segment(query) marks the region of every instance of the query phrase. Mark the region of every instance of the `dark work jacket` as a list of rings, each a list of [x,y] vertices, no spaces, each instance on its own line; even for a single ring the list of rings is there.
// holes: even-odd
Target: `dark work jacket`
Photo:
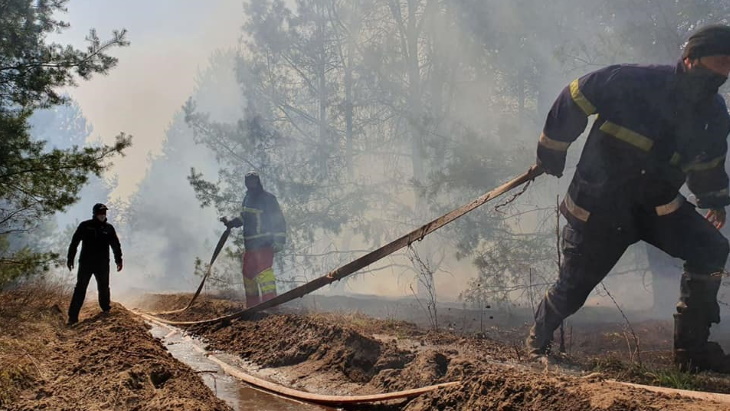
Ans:
[[[728,177],[724,168],[730,120],[724,100],[717,94],[693,101],[681,88],[684,66],[680,63],[676,66],[614,65],[588,74],[574,81],[561,92],[551,109],[538,145],[538,160],[550,170],[562,171],[568,146],[586,129],[588,115],[598,115],[589,134],[574,176],[561,209],[566,217],[586,221],[592,212],[610,213],[617,208],[642,208],[664,215],[676,210],[684,199],[678,193],[685,181],[701,208],[718,208],[730,204],[728,193]]]
[[[272,246],[276,243],[282,246],[286,243],[286,222],[276,197],[272,194],[262,189],[258,190],[248,190],[244,198],[242,205],[241,219],[243,223],[244,247],[248,250]]]
[[[122,264],[122,253],[119,240],[113,226],[106,222],[101,222],[94,218],[80,223],[73,236],[69,246],[67,258],[70,263],[74,261],[79,242],[83,242],[80,254],[79,261],[80,264],[109,264],[109,252],[110,246],[113,252],[115,263]]]

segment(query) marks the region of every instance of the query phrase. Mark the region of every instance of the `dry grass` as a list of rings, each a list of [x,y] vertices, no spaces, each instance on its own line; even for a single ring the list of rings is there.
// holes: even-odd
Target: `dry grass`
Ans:
[[[20,391],[31,386],[38,381],[48,377],[41,360],[46,343],[49,339],[62,329],[64,320],[60,307],[68,298],[68,287],[50,280],[35,280],[1,292],[0,294],[0,408],[12,402]],[[49,336],[44,338],[38,336]]]
[[[31,386],[40,379],[44,378],[43,368],[38,361],[30,352],[36,351],[38,347],[30,341],[15,341],[4,337],[0,337],[0,408],[11,403],[18,393],[22,390]]]
[[[705,391],[730,394],[730,385],[726,376],[710,372],[696,373],[682,372],[671,366],[652,366],[640,365],[634,362],[629,362],[617,357],[609,356],[605,357],[594,357],[589,363],[588,369],[622,381],[680,389]]]
[[[415,325],[406,321],[396,320],[392,318],[382,319],[373,318],[357,310],[347,312],[332,313],[324,312],[318,312],[308,313],[307,316],[314,319],[318,319],[330,324],[334,324],[343,327],[352,328],[365,335],[376,334],[388,334],[399,339],[417,335],[421,335],[425,333]]]

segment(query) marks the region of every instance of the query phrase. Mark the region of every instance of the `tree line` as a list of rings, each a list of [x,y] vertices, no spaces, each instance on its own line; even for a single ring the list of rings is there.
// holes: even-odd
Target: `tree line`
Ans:
[[[243,194],[242,175],[257,169],[270,190],[280,198],[289,222],[289,245],[279,261],[297,282],[315,276],[448,210],[470,200],[529,166],[534,160],[534,149],[544,117],[555,95],[571,79],[596,67],[619,62],[674,63],[685,37],[699,25],[724,21],[730,8],[724,1],[667,2],[658,0],[579,1],[417,0],[267,0],[245,2],[241,42],[238,50],[213,56],[210,69],[198,81],[198,90],[172,120],[163,154],[152,162],[151,172],[127,207],[123,229],[132,241],[152,232],[160,238],[175,237],[150,258],[160,260],[177,275],[186,270],[201,229],[213,230],[165,211],[158,200],[171,180],[160,176],[173,169],[177,185],[186,177],[199,204],[186,208],[185,216],[194,213],[197,205],[209,207],[204,216],[237,214]],[[121,135],[117,145],[53,150],[27,136],[27,121],[33,110],[65,102],[54,90],[77,79],[105,73],[117,62],[106,53],[110,48],[127,44],[122,31],[104,43],[92,31],[89,50],[81,51],[43,43],[44,34],[66,26],[50,17],[67,2],[8,2],[32,22],[33,31],[14,20],[3,21],[2,32],[18,32],[27,42],[4,42],[0,49],[3,132],[19,140],[14,146],[3,137],[0,156],[25,158],[47,168],[31,170],[22,184],[2,160],[3,208],[2,230],[29,230],[38,215],[49,215],[72,204],[89,174],[102,172],[108,157],[125,149],[130,139]],[[487,208],[470,213],[421,248],[430,267],[447,255],[470,263],[478,273],[463,295],[469,301],[509,297],[510,287],[534,276],[535,284],[555,276],[554,184],[538,181],[529,192],[501,213]],[[199,162],[190,153],[204,146],[211,157]],[[3,267],[19,267],[5,248]],[[47,197],[23,196],[35,187]],[[215,87],[224,71],[228,87]],[[58,175],[64,167],[76,171]],[[33,263],[53,260],[47,255]]]

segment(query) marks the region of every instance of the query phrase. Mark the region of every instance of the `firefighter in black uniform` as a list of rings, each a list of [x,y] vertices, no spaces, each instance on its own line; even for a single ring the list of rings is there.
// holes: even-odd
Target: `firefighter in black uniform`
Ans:
[[[68,324],[72,325],[78,322],[78,315],[83,304],[88,285],[93,274],[97,283],[99,304],[103,312],[108,313],[111,307],[109,280],[109,247],[113,252],[117,271],[121,271],[123,266],[121,246],[113,226],[107,222],[106,215],[108,209],[104,204],[98,203],[93,206],[93,218],[82,222],[75,231],[68,249],[67,264],[69,270],[73,270],[75,257],[79,242],[83,242],[79,260],[79,266],[77,274],[77,280],[68,312]]]
[[[730,72],[730,27],[715,25],[702,28],[690,37],[681,59],[676,66],[613,65],[590,73],[574,81],[561,92],[548,115],[537,149],[537,164],[548,174],[561,177],[568,147],[584,131],[589,115],[597,115],[588,137],[574,176],[560,208],[568,223],[563,230],[563,261],[557,282],[551,287],[537,309],[534,325],[527,340],[527,348],[533,358],[548,354],[553,333],[562,321],[581,307],[592,290],[608,273],[630,244],[642,240],[685,262],[680,285],[680,300],[675,314],[674,361],[681,369],[729,371],[728,360],[717,343],[708,342],[710,325],[720,321],[717,295],[728,252],[728,240],[717,231],[725,222],[725,206],[729,204],[728,177],[724,168],[730,119],[725,103],[718,91]],[[696,198],[697,207],[710,210],[704,219],[678,191],[685,182]]]

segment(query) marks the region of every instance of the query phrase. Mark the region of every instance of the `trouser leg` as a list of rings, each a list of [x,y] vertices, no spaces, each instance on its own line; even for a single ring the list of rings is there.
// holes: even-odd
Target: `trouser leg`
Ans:
[[[275,279],[272,267],[273,265],[273,250],[269,247],[265,247],[245,251],[243,258],[243,269],[244,287],[246,295],[247,306],[251,307],[276,296],[276,288]]]
[[[724,370],[726,360],[721,348],[715,343],[709,342],[711,324],[719,322],[719,306],[717,302],[717,296],[721,281],[721,273],[705,274],[697,274],[686,272],[682,276],[680,291],[680,301],[677,305],[677,311],[674,315],[674,360],[676,365],[683,370],[707,369]]]
[[[110,278],[110,272],[109,265],[107,264],[95,268],[94,275],[97,283],[98,297],[100,307],[105,313],[111,309],[110,290],[110,284],[109,286]]]
[[[84,301],[89,282],[93,271],[91,267],[80,263],[77,274],[77,280],[69,308],[68,313],[69,321],[70,323],[77,322],[79,313]]]
[[[728,240],[690,205],[686,204],[674,213],[648,220],[652,224],[646,232],[647,240],[669,254],[685,260],[684,273],[681,278],[679,302],[676,307],[674,338],[674,361],[682,369],[723,369],[727,360],[718,344],[708,342],[712,323],[720,323],[720,310],[717,300],[722,274],[728,255]]]
[[[242,273],[244,288],[246,303],[246,307],[251,307],[257,305],[261,302],[258,284],[255,279],[256,275],[260,272],[260,263],[259,252],[256,250],[246,250],[243,255],[242,260]]]
[[[553,334],[563,320],[578,310],[582,306],[593,289],[608,273],[634,239],[628,227],[624,228],[617,222],[604,219],[596,215],[594,221],[590,220],[584,224],[569,224],[564,227],[562,240],[563,258],[557,282],[550,288],[538,306],[535,316],[535,321],[527,341],[528,351],[533,354],[544,354],[549,348]]]
[[[246,303],[246,307],[251,307],[260,303],[261,301],[259,293],[259,289],[258,284],[255,279],[249,279],[244,276],[243,279],[245,295]]]
[[[261,295],[261,302],[264,302],[276,297],[277,293],[276,286],[276,280],[273,268],[268,268],[262,272],[256,277],[256,281],[260,289]]]

